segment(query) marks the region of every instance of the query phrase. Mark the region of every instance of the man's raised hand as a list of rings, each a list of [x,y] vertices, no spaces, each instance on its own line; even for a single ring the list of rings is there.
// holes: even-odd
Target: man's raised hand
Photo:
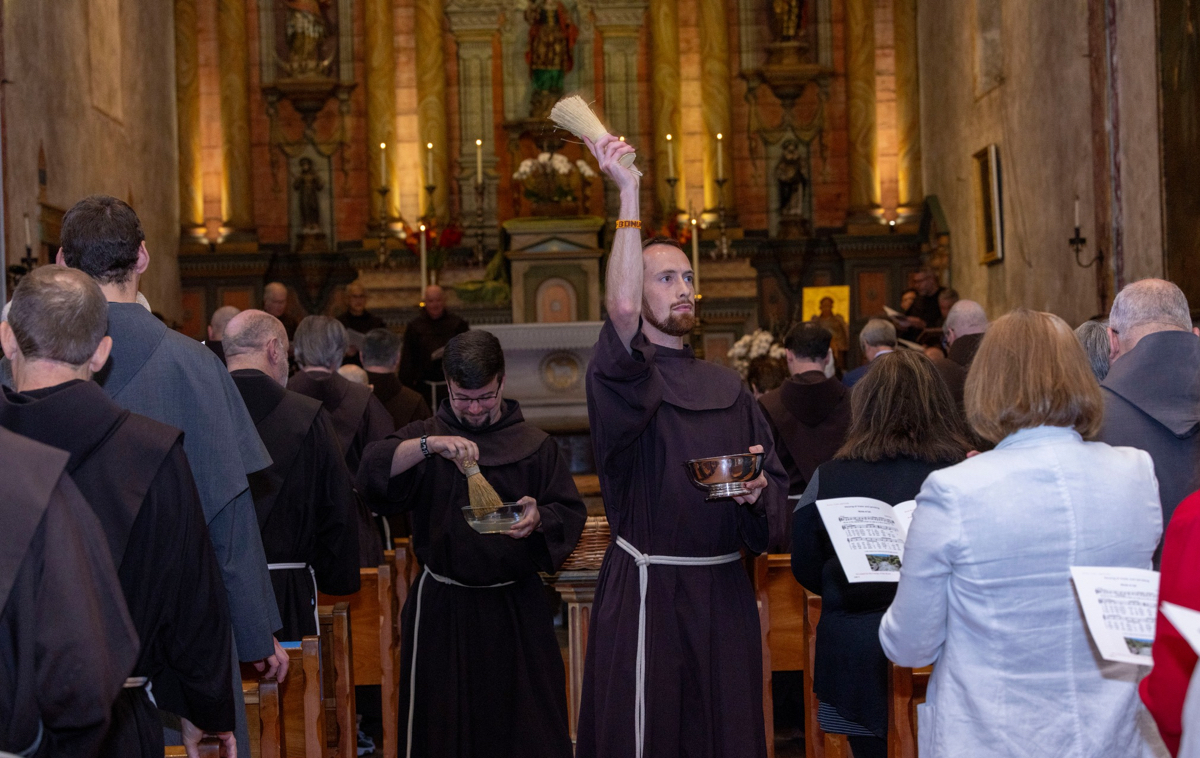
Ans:
[[[634,148],[611,134],[605,134],[594,142],[583,136],[584,142],[598,162],[600,170],[609,176],[617,186],[619,190],[627,190],[636,191],[639,186],[639,177],[632,169],[624,166],[619,163],[621,157],[635,152]]]

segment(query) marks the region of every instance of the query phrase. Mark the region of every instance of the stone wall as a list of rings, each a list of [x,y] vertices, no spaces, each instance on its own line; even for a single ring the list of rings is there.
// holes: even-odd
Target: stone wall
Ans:
[[[1117,20],[1108,37],[1116,39],[1120,182],[1096,180],[1097,167],[1104,173],[1107,154],[1093,146],[1093,97],[1104,107],[1112,89],[1104,79],[1098,88],[1089,67],[1089,5],[1104,7],[1095,0],[1048,2],[1041,0],[920,0],[918,7],[922,144],[925,193],[939,197],[950,227],[952,250],[951,283],[963,297],[980,301],[993,318],[1018,305],[1053,311],[1074,324],[1100,310],[1094,270],[1077,267],[1067,241],[1073,234],[1073,202],[1080,197],[1082,235],[1090,240],[1084,262],[1094,254],[1096,240],[1106,236],[1123,241],[1125,282],[1162,274],[1161,194],[1159,190],[1155,30],[1153,14],[1134,12],[1135,0],[1119,0]],[[993,142],[999,146],[1003,178],[1005,257],[1001,263],[981,264],[973,155]],[[1102,216],[1111,205],[1113,230],[1097,232],[1096,215]],[[1119,186],[1121,203],[1113,203],[1113,187]],[[1105,252],[1112,267],[1111,243]]]
[[[176,137],[174,33],[172,3],[161,0],[58,0],[46,3],[9,3],[4,6],[4,136],[5,240],[9,265],[24,255],[23,216],[29,216],[36,249],[39,235],[38,150],[45,154],[45,204],[64,210],[89,193],[109,194],[131,202],[141,218],[152,260],[140,288],[154,306],[172,319],[180,316],[177,252],[179,237],[178,151]]]

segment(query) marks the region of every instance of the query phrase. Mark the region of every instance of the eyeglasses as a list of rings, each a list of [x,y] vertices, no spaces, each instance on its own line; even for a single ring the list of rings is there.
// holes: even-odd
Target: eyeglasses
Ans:
[[[482,396],[467,398],[456,396],[453,390],[447,384],[447,390],[451,402],[459,405],[463,407],[470,407],[473,403],[477,403],[483,408],[488,408],[495,404],[500,395],[499,390]]]

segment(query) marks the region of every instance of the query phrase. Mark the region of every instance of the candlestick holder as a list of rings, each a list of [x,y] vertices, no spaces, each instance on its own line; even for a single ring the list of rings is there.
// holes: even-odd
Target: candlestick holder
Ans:
[[[434,195],[436,188],[436,184],[429,184],[424,187],[427,194],[427,199],[426,212],[420,218],[421,221],[428,223],[435,218],[434,207]]]
[[[27,273],[32,271],[37,267],[38,263],[37,259],[33,254],[31,245],[26,245],[25,249],[26,253],[24,257],[20,259],[20,263],[24,265]]]
[[[671,222],[676,220],[681,210],[677,205],[676,200],[676,187],[679,181],[678,177],[670,176],[664,180],[668,183],[670,190],[670,201],[669,208],[665,214],[668,227]]]
[[[721,258],[729,258],[729,242],[727,234],[726,211],[724,199],[724,191],[723,189],[728,179],[721,177],[714,180],[718,187],[718,220],[719,238],[717,248],[714,252],[714,258],[717,251],[719,251]]]
[[[1097,293],[1101,311],[1107,310],[1107,295],[1108,283],[1105,268],[1105,256],[1103,250],[1098,249],[1092,259],[1085,263],[1081,259],[1080,255],[1088,240],[1081,236],[1080,226],[1075,226],[1074,231],[1074,236],[1067,241],[1073,251],[1076,264],[1082,268],[1089,268],[1093,265],[1097,265]]]
[[[693,352],[696,358],[701,360],[705,360],[704,337],[704,327],[701,315],[701,309],[702,295],[696,292],[693,304],[694,314],[694,324],[690,335]]]
[[[486,186],[483,182],[476,182],[475,186],[476,206],[476,242],[474,250],[475,260],[478,265],[482,265],[484,258],[484,206]]]
[[[376,268],[387,268],[394,265],[387,244],[389,234],[387,212],[387,196],[390,190],[386,185],[376,190],[380,197],[380,210],[377,230],[378,242]]]

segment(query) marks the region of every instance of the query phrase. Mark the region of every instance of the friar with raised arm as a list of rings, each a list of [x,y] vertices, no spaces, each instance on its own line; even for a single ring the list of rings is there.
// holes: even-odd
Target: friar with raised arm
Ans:
[[[734,371],[696,358],[684,341],[695,321],[693,273],[689,259],[671,239],[641,243],[638,175],[617,162],[634,149],[609,134],[588,145],[620,193],[620,213],[606,280],[606,319],[587,374],[589,421],[604,502],[614,541],[608,548],[598,579],[585,667],[576,756],[580,758],[641,758],[645,756],[704,756],[708,758],[747,758],[766,755],[762,702],[761,648],[758,612],[750,581],[740,560],[743,549],[761,553],[769,543],[768,512],[777,512],[789,486],[787,476],[774,453],[773,436],[754,398]],[[751,494],[711,502],[687,480],[685,460],[748,452],[765,452],[764,474],[749,484]]]
[[[555,439],[523,419],[519,403],[504,399],[505,357],[497,337],[485,331],[469,331],[451,338],[445,348],[443,365],[448,394],[433,418],[414,422],[366,448],[357,481],[373,510],[383,515],[410,513],[414,551],[425,569],[408,596],[401,618],[400,730],[407,757],[484,756],[491,758],[572,758],[567,715],[565,673],[540,572],[555,573],[576,546],[586,521],[586,510]],[[504,501],[521,505],[521,517],[504,533],[480,534],[470,526],[463,511],[469,508],[468,483],[463,471],[466,461],[476,461],[482,474]]]

